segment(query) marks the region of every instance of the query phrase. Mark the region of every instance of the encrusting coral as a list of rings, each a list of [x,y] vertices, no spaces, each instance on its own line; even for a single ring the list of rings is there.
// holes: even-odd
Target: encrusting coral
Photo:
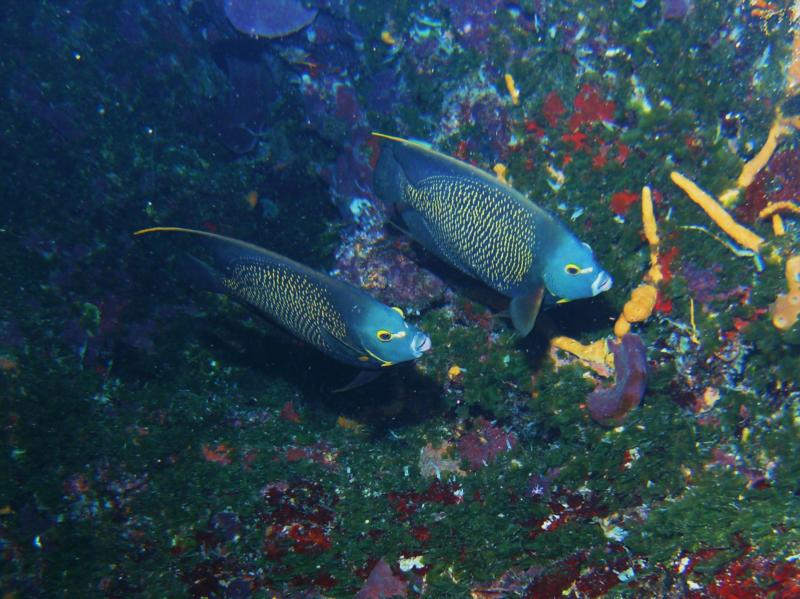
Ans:
[[[605,338],[598,340],[587,345],[581,344],[578,340],[563,336],[558,336],[550,340],[551,348],[565,351],[588,363],[597,371],[605,375],[610,373],[614,366],[614,356],[609,350],[608,344]]]

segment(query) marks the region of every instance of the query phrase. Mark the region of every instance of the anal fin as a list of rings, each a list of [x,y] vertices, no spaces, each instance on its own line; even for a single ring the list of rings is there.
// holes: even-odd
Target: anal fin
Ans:
[[[343,387],[333,390],[334,393],[339,393],[351,390],[360,387],[369,383],[382,374],[381,371],[371,370],[362,370],[352,381]]]

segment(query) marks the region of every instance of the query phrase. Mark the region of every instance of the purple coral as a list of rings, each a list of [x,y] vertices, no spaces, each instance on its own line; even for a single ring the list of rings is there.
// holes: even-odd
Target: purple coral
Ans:
[[[646,387],[647,369],[645,348],[642,340],[639,336],[632,334],[626,334],[620,342],[610,344],[610,348],[614,356],[616,373],[616,379],[613,387],[601,388],[594,391],[590,394],[587,402],[589,411],[593,419],[604,426],[613,426],[622,422],[630,411],[639,405]]]
[[[310,24],[317,15],[317,9],[306,9],[300,2],[293,0],[225,0],[224,5],[225,14],[233,26],[242,33],[253,36],[272,38],[285,36],[300,30]]]

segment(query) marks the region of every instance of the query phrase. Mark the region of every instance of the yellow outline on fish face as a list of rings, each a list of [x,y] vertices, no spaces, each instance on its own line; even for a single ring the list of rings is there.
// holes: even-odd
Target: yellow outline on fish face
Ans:
[[[370,356],[380,363],[380,367],[388,367],[394,365],[394,363],[390,361],[385,360],[379,357],[365,347],[364,350]]]
[[[376,337],[382,342],[389,342],[395,339],[401,339],[406,337],[407,333],[406,331],[401,331],[394,333],[385,329],[381,329],[376,332]],[[384,339],[380,334],[385,333],[389,336]]]
[[[564,269],[567,274],[574,276],[578,275],[589,274],[594,271],[594,267],[588,266],[590,267],[581,268],[577,265],[573,263],[568,263],[570,264],[565,265]],[[572,267],[573,271],[570,270]]]

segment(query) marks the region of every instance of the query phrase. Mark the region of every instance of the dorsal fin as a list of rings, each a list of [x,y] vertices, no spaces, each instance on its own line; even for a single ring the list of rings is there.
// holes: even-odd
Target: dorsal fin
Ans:
[[[500,182],[495,175],[437,151],[422,143],[376,132],[371,133],[375,136],[391,143],[394,158],[402,168],[409,182],[414,185],[427,178],[435,176],[448,176],[472,178],[513,193],[519,193],[507,185]]]
[[[221,258],[244,257],[249,257],[267,259],[271,262],[278,262],[289,263],[300,270],[308,269],[303,265],[295,262],[285,257],[253,244],[214,233],[181,227],[151,227],[135,231],[132,235],[139,236],[152,233],[171,232],[182,233],[200,237],[213,243],[213,249],[218,251]]]

